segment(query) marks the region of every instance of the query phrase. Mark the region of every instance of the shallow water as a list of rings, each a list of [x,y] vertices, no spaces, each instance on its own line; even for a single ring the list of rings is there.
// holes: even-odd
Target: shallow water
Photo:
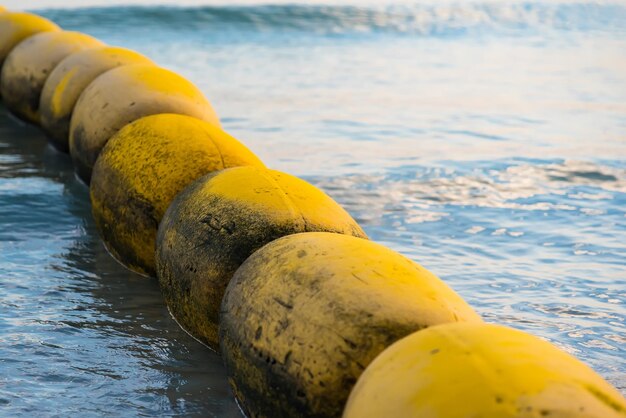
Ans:
[[[302,176],[327,191],[351,212],[373,239],[399,251],[429,268],[453,287],[487,319],[532,332],[577,355],[625,393],[626,389],[626,24],[625,3],[517,2],[429,2],[380,6],[333,5],[175,8],[94,8],[39,11],[66,28],[95,35],[107,42],[135,49],[196,82],[211,99],[228,130],[255,151],[271,167]],[[219,358],[180,330],[168,314],[156,284],[126,271],[109,257],[96,234],[89,212],[88,189],[75,179],[69,158],[54,151],[36,129],[22,126],[0,112],[0,415],[181,415],[238,416]]]

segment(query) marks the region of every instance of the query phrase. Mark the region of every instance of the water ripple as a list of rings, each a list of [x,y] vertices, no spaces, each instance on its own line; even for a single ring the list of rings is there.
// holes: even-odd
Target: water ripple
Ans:
[[[606,163],[575,160],[495,160],[497,161],[450,164],[446,168],[409,166],[397,167],[379,173],[332,176],[310,176],[310,180],[341,202],[364,226],[371,238],[391,246],[436,272],[456,289],[490,321],[508,324],[547,338],[591,364],[621,388],[625,386],[622,372],[626,369],[626,348],[616,336],[625,334],[626,279],[624,275],[626,252],[621,237],[626,227],[626,169],[619,161]]]

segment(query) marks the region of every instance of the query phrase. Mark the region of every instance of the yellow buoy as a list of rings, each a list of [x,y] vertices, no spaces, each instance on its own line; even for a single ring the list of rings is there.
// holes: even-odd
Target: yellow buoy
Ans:
[[[416,418],[464,418],[471,417],[494,418],[626,418],[626,401],[619,392],[583,363],[547,342],[526,333],[501,326],[486,324],[449,324],[430,328],[406,337],[383,352],[364,372],[351,394],[344,413],[344,418],[372,418],[393,417]]]
[[[4,12],[0,16],[0,68],[1,68],[7,56],[15,46],[25,39],[39,32],[57,31],[61,30],[57,25],[45,18],[29,13]]]
[[[39,123],[39,106],[41,93],[46,80],[57,64],[70,54],[78,51],[103,45],[102,42],[92,37],[78,32],[54,31],[34,35],[23,41],[11,51],[4,62],[0,82],[0,90],[6,107],[20,118],[32,123]]]
[[[110,139],[102,151],[94,167],[90,188],[93,215],[99,232],[109,250],[122,264],[140,273],[151,275],[155,274],[154,256],[157,227],[167,208],[176,195],[195,179],[214,171],[237,166],[248,165],[264,167],[263,163],[246,147],[218,127],[189,116],[170,114],[159,114],[140,119],[126,126]]]
[[[415,331],[437,324],[458,321],[482,321],[459,295],[426,269],[397,253],[374,242],[343,235],[324,233],[304,233],[279,239],[258,250],[237,270],[226,291],[221,309],[220,338],[222,353],[234,390],[250,417],[336,417],[341,415],[350,390],[366,366],[389,345]]]
[[[285,235],[308,231],[326,231],[365,237],[364,232],[345,210],[323,192],[305,181],[281,172],[253,167],[236,167],[203,177],[179,194],[166,213],[159,228],[156,257],[157,274],[163,293],[172,313],[179,323],[193,335],[213,347],[218,347],[218,312],[224,290],[235,271],[250,254],[267,243]]]
[[[104,73],[90,84],[79,98],[74,108],[70,126],[69,149],[78,174],[88,184],[93,166],[101,150],[110,138],[125,125],[142,117],[162,113],[172,113],[192,116],[213,124],[219,127],[219,120],[210,104],[199,89],[186,79],[168,70],[148,64],[139,64],[119,67]]]
[[[39,105],[41,125],[55,147],[64,152],[69,152],[69,128],[71,116],[75,105],[80,95],[87,86],[96,78],[107,71],[120,66],[134,64],[147,64],[152,63],[148,58],[136,52],[124,48],[107,46],[83,51],[72,54],[59,63],[48,78],[43,88]]]

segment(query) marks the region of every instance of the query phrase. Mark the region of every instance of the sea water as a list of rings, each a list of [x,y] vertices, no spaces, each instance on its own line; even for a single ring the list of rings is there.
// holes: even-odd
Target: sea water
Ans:
[[[212,101],[226,129],[256,152],[270,167],[301,176],[329,193],[356,218],[372,239],[402,253],[433,271],[466,299],[485,319],[537,334],[583,360],[623,392],[626,388],[626,10],[624,2],[512,1],[368,2],[264,5],[250,0],[246,6],[192,6],[80,7],[85,3],[65,2],[65,8],[35,10],[69,30],[83,31],[111,44],[134,49],[195,82]],[[240,416],[218,356],[183,332],[170,317],[156,282],[126,271],[105,252],[91,217],[87,187],[75,178],[69,157],[52,149],[37,129],[20,124],[0,108],[0,416]]]

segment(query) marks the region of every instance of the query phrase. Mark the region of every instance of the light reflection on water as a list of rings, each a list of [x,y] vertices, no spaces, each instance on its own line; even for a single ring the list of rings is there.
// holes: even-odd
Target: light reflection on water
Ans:
[[[140,415],[148,416],[178,414],[223,417],[241,416],[230,395],[221,361],[217,355],[185,334],[169,316],[156,282],[134,275],[116,263],[104,250],[91,219],[87,188],[75,178],[69,158],[54,151],[39,132],[8,120],[3,107],[0,111],[0,128],[3,155],[12,157],[0,159],[0,367],[3,373],[0,388],[0,415],[15,416],[56,415],[109,416]]]
[[[361,222],[369,236],[421,263],[448,282],[489,321],[504,323],[543,336],[588,363],[619,388],[626,391],[626,274],[626,42],[623,26],[616,24],[626,13],[626,6],[536,1],[507,9],[506,3],[487,7],[476,1],[449,11],[437,3],[378,11],[350,18],[346,8],[302,8],[102,9],[43,11],[64,27],[93,34],[110,43],[136,49],[196,82],[213,102],[227,129],[254,150],[269,166],[304,177],[328,192]],[[96,235],[89,213],[87,189],[74,178],[68,158],[53,151],[35,129],[20,127],[0,111],[0,366],[3,370],[0,401],[9,415],[25,415],[44,409],[61,415],[89,409],[95,415],[189,415],[238,416],[219,359],[180,330],[168,315],[156,284],[125,271],[107,255]],[[420,24],[412,31],[399,29],[395,23],[410,16]]]
[[[434,270],[457,290],[490,321],[509,324],[545,337],[598,368],[618,386],[624,389],[624,299],[626,295],[623,234],[626,197],[626,168],[576,161],[511,160],[507,165],[475,162],[471,167],[399,167],[383,175],[360,175],[310,178],[352,209],[369,234]]]

